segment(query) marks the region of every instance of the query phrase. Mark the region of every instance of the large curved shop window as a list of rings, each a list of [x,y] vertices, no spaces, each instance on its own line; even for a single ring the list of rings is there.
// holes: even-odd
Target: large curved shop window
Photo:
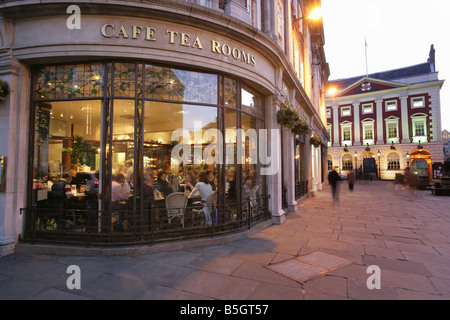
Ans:
[[[216,74],[197,72],[136,62],[109,62],[105,63],[41,66],[35,69],[33,91],[35,108],[32,205],[38,204],[52,196],[52,186],[69,173],[72,178],[72,196],[75,198],[87,190],[103,194],[103,203],[93,196],[90,202],[74,203],[75,207],[82,209],[93,207],[100,209],[113,208],[116,195],[111,190],[115,180],[122,175],[129,184],[128,197],[146,196],[147,184],[159,190],[157,183],[151,184],[162,169],[167,175],[167,179],[173,191],[184,191],[187,186],[179,184],[180,176],[189,176],[194,186],[200,169],[213,171],[215,188],[222,194],[223,199],[238,200],[246,198],[250,189],[257,194],[264,194],[264,177],[260,175],[260,164],[254,161],[252,152],[258,147],[258,137],[250,134],[264,128],[264,108],[262,96],[252,89],[236,80]],[[182,162],[173,158],[172,149],[181,142],[190,144],[193,159]],[[214,157],[219,151],[222,147],[223,163],[209,162],[202,158],[200,162],[195,162],[196,150],[204,154],[206,149]],[[244,152],[239,154],[236,136],[236,128],[242,128],[245,134],[243,138]],[[172,142],[172,135],[178,129],[188,135]],[[216,129],[223,135],[222,142],[208,133]]]

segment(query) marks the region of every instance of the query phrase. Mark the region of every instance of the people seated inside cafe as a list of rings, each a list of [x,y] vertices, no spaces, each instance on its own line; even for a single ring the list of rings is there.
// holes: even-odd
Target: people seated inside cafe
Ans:
[[[72,192],[71,185],[72,179],[72,175],[68,172],[67,172],[62,175],[62,178],[55,182],[52,186],[52,190],[55,195],[59,195],[65,199],[67,200],[71,199],[73,195]]]
[[[143,194],[145,201],[152,201],[154,200],[154,196],[153,181],[154,180],[153,173],[151,172],[147,172],[149,173],[144,174],[143,181]]]
[[[186,173],[184,176],[184,181],[181,182],[180,185],[179,191],[182,192],[187,192],[190,194],[195,187],[192,182],[193,180],[192,176],[190,173]]]
[[[158,171],[157,178],[153,184],[153,188],[158,191],[161,192],[164,197],[166,197],[170,194],[174,192],[172,188],[169,184],[167,180],[167,176],[166,172],[162,169],[161,169],[159,170]]]
[[[214,175],[213,171],[209,170],[206,171],[206,172],[208,179],[213,191],[216,190],[216,177]]]
[[[126,181],[132,186],[134,181],[133,180],[134,172],[133,165],[133,161],[131,160],[127,160],[125,163],[124,173],[125,175]]]
[[[126,181],[125,175],[121,173],[117,173],[113,178],[113,180],[111,186],[111,200],[113,204],[113,208],[120,208],[123,201],[126,201],[130,194],[130,186]]]
[[[198,181],[191,193],[190,198],[195,197],[196,193],[200,193],[201,201],[202,202],[206,202],[207,198],[212,192],[213,191],[207,174],[206,171],[202,170],[201,172],[200,170],[198,177]]]

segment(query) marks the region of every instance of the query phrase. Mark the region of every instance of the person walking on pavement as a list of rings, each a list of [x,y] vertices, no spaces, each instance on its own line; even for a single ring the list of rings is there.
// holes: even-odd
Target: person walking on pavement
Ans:
[[[350,190],[353,191],[353,189],[355,181],[355,175],[353,171],[349,171],[349,173],[347,175],[347,179],[349,187]]]
[[[334,168],[329,174],[328,177],[329,184],[331,185],[332,189],[332,195],[334,200],[337,201],[338,199],[338,190],[337,192],[338,186],[338,182],[340,179],[339,175]]]

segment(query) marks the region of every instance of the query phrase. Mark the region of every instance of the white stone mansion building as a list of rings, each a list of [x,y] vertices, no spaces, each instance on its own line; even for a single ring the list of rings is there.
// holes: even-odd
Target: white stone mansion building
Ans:
[[[435,52],[432,45],[427,63],[352,78],[330,81],[327,89],[334,88],[334,94],[329,93],[326,101],[327,119],[327,127],[330,137],[328,152],[328,169],[335,167],[343,174],[358,167],[358,174],[371,174],[382,179],[393,180],[397,173],[402,173],[409,167],[422,176],[427,175],[432,180],[432,163],[443,162],[441,131],[441,113],[440,90],[445,80],[439,80],[435,64]]]

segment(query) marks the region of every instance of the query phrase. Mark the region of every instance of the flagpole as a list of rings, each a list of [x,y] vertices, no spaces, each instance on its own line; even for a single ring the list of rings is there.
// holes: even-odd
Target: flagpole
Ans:
[[[367,51],[367,44],[366,37],[364,38],[365,40],[365,52],[366,68],[366,75],[368,78],[368,66]]]

